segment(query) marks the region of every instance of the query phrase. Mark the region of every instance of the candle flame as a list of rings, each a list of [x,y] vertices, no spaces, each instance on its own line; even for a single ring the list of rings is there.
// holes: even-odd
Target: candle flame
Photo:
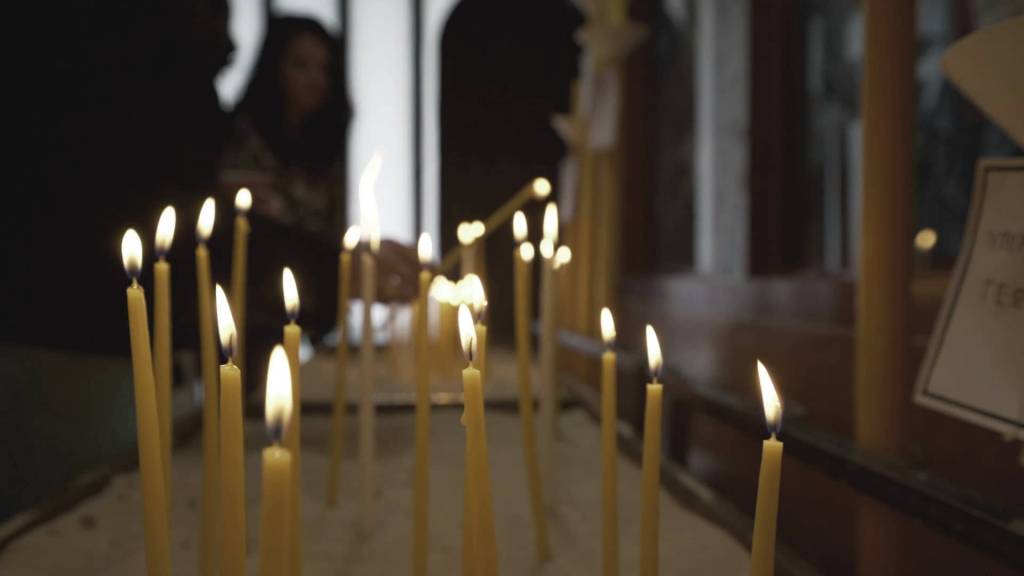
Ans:
[[[250,210],[252,206],[252,195],[249,189],[245,187],[241,187],[236,194],[234,204],[236,212],[240,214],[247,214]]]
[[[418,241],[417,250],[420,264],[425,266],[431,262],[433,255],[433,247],[431,238],[429,234],[425,232],[420,235]]]
[[[472,226],[469,222],[462,222],[458,224],[457,231],[457,238],[460,244],[464,246],[467,246],[471,244],[475,238],[474,237]]]
[[[282,286],[285,308],[287,316],[290,321],[294,321],[298,318],[300,307],[300,302],[298,290],[294,275],[289,267],[284,267],[282,274]]]
[[[278,344],[274,346],[270,356],[267,377],[265,404],[265,420],[268,431],[274,444],[280,442],[284,430],[287,426],[293,409],[291,371],[288,357],[282,345]]]
[[[553,243],[558,241],[558,209],[557,204],[553,202],[549,202],[545,208],[542,225],[543,229],[543,238],[551,240]]]
[[[514,239],[518,244],[526,240],[528,235],[528,227],[526,217],[522,210],[519,210],[514,213],[512,226]]]
[[[443,276],[435,276],[431,283],[430,294],[434,299],[443,304],[452,304],[454,299],[454,285],[449,279]]]
[[[529,242],[522,242],[519,247],[519,255],[523,262],[527,263],[531,263],[535,256],[535,251],[533,245]]]
[[[381,170],[383,160],[381,155],[378,151],[370,160],[362,172],[359,183],[360,215],[360,226],[364,238],[368,241],[371,251],[375,253],[379,250],[380,242],[380,231],[379,214],[375,191],[376,184]]]
[[[460,304],[458,314],[458,321],[460,340],[463,352],[469,364],[472,365],[475,357],[477,344],[475,323],[469,308],[466,304]]]
[[[479,322],[487,304],[486,296],[483,284],[480,278],[475,274],[469,273],[461,281],[462,286],[461,293],[463,303],[468,304],[473,313],[475,322]]]
[[[236,346],[236,341],[237,335],[230,304],[226,295],[219,283],[215,285],[215,300],[218,330],[221,345],[224,356],[230,361],[233,357]]]
[[[166,255],[170,248],[172,243],[176,225],[176,212],[173,206],[167,206],[162,212],[159,218],[156,232],[155,245],[157,256],[161,258]]]
[[[555,254],[554,242],[550,238],[545,238],[541,240],[539,246],[539,250],[541,255],[543,259],[549,260],[553,258]]]
[[[542,200],[548,197],[552,189],[550,181],[542,177],[538,177],[533,180],[532,185],[532,190],[535,198],[541,200]]]
[[[358,245],[361,234],[361,230],[359,225],[351,225],[346,231],[343,236],[342,243],[345,250],[350,251],[354,250]]]
[[[133,228],[129,228],[123,235],[121,245],[122,260],[125,271],[129,278],[134,281],[138,279],[142,266],[142,244],[141,239],[138,234]]]
[[[212,197],[208,197],[204,202],[200,211],[197,223],[196,232],[197,238],[200,243],[205,243],[210,237],[212,233],[214,225],[216,213],[216,202]]]
[[[757,368],[766,422],[769,430],[774,436],[781,428],[782,406],[774,384],[770,375],[763,363],[757,359]]]
[[[616,328],[612,314],[609,308],[603,307],[600,313],[600,322],[602,337],[605,344],[610,347],[615,344],[616,335]]]
[[[563,245],[558,248],[554,256],[555,260],[554,265],[555,269],[559,269],[564,266],[570,263],[572,259],[572,250],[567,246]]]
[[[914,242],[914,246],[917,251],[924,253],[930,252],[935,246],[938,239],[937,232],[932,228],[923,228],[915,235]]]
[[[470,223],[470,228],[474,241],[484,236],[486,232],[486,226],[481,220],[475,220]]]
[[[656,381],[660,378],[663,362],[662,354],[658,338],[653,327],[649,323],[646,327],[646,338],[649,367],[652,380]]]

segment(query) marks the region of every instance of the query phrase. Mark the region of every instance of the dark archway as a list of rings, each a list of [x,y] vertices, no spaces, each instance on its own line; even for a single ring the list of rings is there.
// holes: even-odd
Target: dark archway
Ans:
[[[528,0],[517,2],[493,2],[489,0],[464,0],[453,11],[442,35],[441,60],[441,240],[446,249],[456,244],[455,229],[459,221],[484,218],[524,183],[541,174],[554,182],[558,163],[565,153],[564,145],[550,126],[551,114],[568,109],[570,82],[575,75],[579,50],[571,36],[583,19],[568,1]],[[492,294],[491,324],[501,339],[511,332],[511,232],[501,230],[487,241],[488,271]]]

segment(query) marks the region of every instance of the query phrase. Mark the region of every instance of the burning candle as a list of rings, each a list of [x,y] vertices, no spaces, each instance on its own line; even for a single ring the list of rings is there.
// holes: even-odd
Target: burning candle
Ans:
[[[173,436],[173,418],[171,398],[171,392],[173,380],[171,307],[171,266],[166,260],[166,255],[172,244],[176,221],[176,212],[172,206],[167,206],[162,212],[158,222],[155,241],[157,260],[154,265],[154,314],[153,359],[157,406],[164,475],[164,483],[168,511],[171,506],[171,480]]]
[[[652,326],[646,325],[647,350],[651,380],[647,385],[642,456],[642,475],[640,565],[640,576],[656,576],[659,571],[659,507],[660,485],[662,400],[663,387],[659,380],[662,367],[662,355],[657,336]]]
[[[363,306],[361,350],[360,354],[361,386],[359,409],[359,441],[362,482],[361,513],[363,528],[367,530],[372,526],[375,476],[375,408],[374,404],[375,350],[372,310],[376,297],[376,258],[380,245],[379,215],[374,190],[382,165],[382,157],[376,153],[368,163],[360,178],[359,189],[361,219],[360,228],[369,249],[361,253],[361,291]]]
[[[290,506],[291,522],[289,551],[291,575],[300,576],[302,572],[302,526],[301,493],[301,406],[300,353],[302,334],[301,328],[297,323],[300,307],[299,294],[295,278],[290,268],[285,267],[282,272],[282,286],[285,309],[288,321],[283,330],[283,343],[291,371],[291,387],[293,411],[288,428],[285,431],[285,443],[291,455],[291,499]]]
[[[617,356],[614,350],[616,335],[614,320],[610,310],[606,307],[601,309],[600,322],[602,337],[606,348],[601,358],[601,433],[602,455],[602,501],[603,505],[602,524],[602,563],[604,576],[618,576],[618,528],[617,493]]]
[[[513,217],[513,234],[518,245],[513,252],[514,268],[515,336],[517,360],[517,376],[519,395],[519,410],[522,428],[524,461],[528,484],[538,557],[543,561],[550,558],[550,545],[546,520],[538,457],[531,379],[532,359],[530,335],[532,268],[535,252],[532,244],[526,242],[527,226],[525,215],[520,211]]]
[[[212,300],[213,292],[210,268],[210,255],[206,244],[212,234],[216,212],[216,205],[213,198],[207,198],[202,205],[196,227],[197,245],[195,253],[196,263],[200,356],[204,392],[203,413],[203,468],[201,509],[202,519],[200,539],[200,553],[201,573],[205,576],[216,575],[218,568],[219,524],[218,520],[219,468],[219,426],[218,421],[219,399],[219,387],[217,377],[217,352],[213,327],[214,313]]]
[[[127,289],[127,298],[136,414],[137,438],[143,502],[144,536],[147,571],[148,576],[170,576],[169,534],[159,429],[156,395],[144,289],[137,283],[142,267],[142,242],[135,229],[129,229],[124,234],[121,245],[123,266],[132,284]]]
[[[230,292],[234,318],[237,331],[236,340],[235,358],[237,366],[245,367],[247,313],[246,313],[247,291],[247,266],[250,229],[248,214],[252,206],[252,196],[248,188],[243,187],[237,191],[234,202],[236,214],[234,225],[234,238],[232,262]]]
[[[276,345],[270,356],[265,397],[265,420],[271,443],[262,453],[262,490],[260,556],[260,576],[287,576],[290,557],[288,550],[291,518],[290,508],[291,490],[291,455],[281,444],[283,433],[288,426],[292,410],[291,370],[286,353],[281,345]]]
[[[763,441],[761,463],[752,543],[751,562],[751,575],[756,576],[771,576],[774,572],[774,562],[778,505],[783,449],[783,443],[777,440],[776,436],[781,427],[782,406],[771,377],[764,365],[758,359],[757,368],[765,416],[770,438]]]
[[[464,304],[459,307],[459,335],[468,366],[462,371],[465,407],[467,484],[464,500],[469,511],[467,524],[464,520],[464,530],[473,530],[471,538],[463,538],[464,546],[469,542],[475,547],[471,558],[476,562],[476,575],[497,576],[497,551],[488,460],[483,395],[480,371],[475,366],[477,346],[475,322],[468,306]]]
[[[430,370],[428,340],[428,314],[429,294],[432,278],[432,274],[429,267],[433,257],[432,241],[428,233],[422,233],[418,243],[418,256],[422,269],[419,276],[419,293],[416,308],[415,339],[416,391],[415,418],[414,524],[414,536],[413,555],[414,575],[423,576],[427,574],[429,536],[429,459],[430,415]]]
[[[336,506],[340,480],[340,469],[344,444],[344,421],[347,399],[348,331],[347,321],[349,300],[351,291],[351,277],[352,251],[357,247],[361,233],[358,225],[352,225],[346,231],[342,240],[342,248],[339,258],[338,305],[336,325],[338,336],[338,344],[336,352],[336,366],[334,399],[332,408],[330,461],[328,471],[328,487],[327,502],[330,507]]]
[[[215,291],[218,331],[222,350],[226,362],[220,366],[221,401],[220,406],[220,478],[221,482],[220,499],[221,536],[220,557],[220,576],[244,576],[246,569],[246,540],[244,431],[243,427],[241,373],[233,361],[237,339],[237,333],[232,314],[231,306],[222,287],[217,283]]]
[[[540,301],[540,321],[541,325],[540,342],[540,447],[543,481],[543,486],[549,498],[553,483],[554,437],[556,414],[556,352],[557,348],[555,328],[555,296],[556,292],[555,261],[556,245],[558,238],[558,213],[556,204],[550,201],[545,209],[543,221],[543,237],[539,246],[541,258]]]

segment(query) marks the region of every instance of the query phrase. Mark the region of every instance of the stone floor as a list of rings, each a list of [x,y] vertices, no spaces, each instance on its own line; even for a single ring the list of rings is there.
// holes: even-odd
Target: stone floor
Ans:
[[[306,575],[397,575],[411,572],[411,502],[413,417],[409,412],[395,411],[378,415],[378,458],[377,522],[371,535],[358,532],[358,475],[354,416],[347,419],[340,507],[328,510],[325,504],[329,417],[307,414],[303,421],[303,482],[304,554]],[[486,415],[502,575],[591,575],[600,574],[600,492],[599,427],[579,409],[571,409],[561,416],[553,501],[548,507],[554,559],[542,565],[536,563],[522,461],[520,422],[514,412],[492,410]],[[137,473],[116,477],[106,489],[55,520],[22,537],[0,555],[0,574],[7,576],[55,576],[89,574],[136,576],[145,572]],[[464,430],[459,423],[460,408],[435,409],[431,429],[431,537],[430,574],[461,574],[460,560]],[[660,550],[663,574],[741,575],[747,572],[748,552],[724,531],[686,509],[663,492]],[[173,474],[172,549],[174,574],[196,574],[198,565],[197,536],[201,457],[198,439],[176,450]],[[636,574],[638,563],[640,473],[633,463],[624,457],[619,460],[621,574]],[[251,574],[257,574],[260,451],[266,443],[261,423],[252,420],[247,427],[247,456],[248,544]],[[315,360],[305,367],[307,399],[320,399],[327,388],[325,366]],[[513,390],[507,378],[497,376],[505,361],[496,362],[494,394]],[[408,389],[395,384],[392,392],[403,395]]]

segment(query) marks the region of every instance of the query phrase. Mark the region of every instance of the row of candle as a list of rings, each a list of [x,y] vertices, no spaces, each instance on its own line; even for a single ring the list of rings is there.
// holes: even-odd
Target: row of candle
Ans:
[[[216,466],[204,466],[204,474],[212,468],[219,469],[227,462],[231,463],[232,473],[225,473],[220,482],[221,524],[232,518],[230,525],[242,525],[240,540],[238,530],[224,530],[220,531],[222,544],[219,548],[208,543],[203,558],[204,564],[219,551],[221,555],[220,566],[237,564],[237,558],[244,558],[244,500],[238,500],[237,496],[244,493],[244,482],[240,471],[241,453],[241,374],[232,361],[239,351],[239,335],[230,319],[231,307],[224,292],[217,286],[215,292],[217,296],[218,326],[232,326],[229,335],[221,331],[221,343],[229,362],[221,367],[219,380],[220,394],[220,414],[209,415],[211,411],[204,410],[204,421],[209,421],[217,416],[220,422],[215,434],[204,433],[204,448],[214,442],[219,445],[216,452],[218,461]],[[533,440],[532,397],[529,393],[529,340],[528,331],[529,265],[533,259],[532,245],[525,241],[526,232],[525,215],[517,211],[513,220],[514,234],[518,244],[515,250],[517,358],[519,366],[520,407],[523,418],[523,436],[527,475],[530,485],[531,505],[536,523],[538,551],[541,559],[549,557],[549,548],[543,512],[543,496],[539,487],[540,483]],[[429,371],[426,358],[426,312],[427,294],[432,292],[437,296],[442,290],[438,289],[440,277],[431,282],[430,272],[425,267],[420,278],[420,296],[417,306],[416,350],[417,354],[417,406],[416,471],[414,517],[414,561],[415,573],[425,573],[426,557],[426,492],[428,461],[429,414]],[[644,479],[645,490],[655,490],[655,497],[644,499],[643,543],[648,547],[657,540],[657,504],[656,491],[659,484],[656,464],[648,464],[660,460],[660,387],[655,378],[648,390],[648,404],[645,422],[645,468]],[[602,431],[604,482],[604,516],[603,545],[606,573],[616,573],[614,569],[606,568],[617,564],[616,524],[614,466],[614,429],[606,426]],[[289,563],[298,574],[301,564],[301,538],[298,499],[300,455],[298,411],[286,429],[294,432],[285,434],[286,443],[290,448],[291,479],[289,508],[293,527],[289,532],[291,542]],[[291,363],[292,404],[298,403],[299,394],[298,361],[298,344],[301,338],[301,331],[295,322],[298,312],[298,293],[292,273],[286,268],[283,275],[286,309],[290,320],[284,331],[285,348],[293,359]],[[163,341],[159,335],[170,327],[163,328],[160,319],[165,308],[169,311],[169,304],[161,305],[161,282],[170,274],[163,256],[169,246],[169,238],[173,233],[174,210],[170,208],[162,215],[158,230],[157,252],[160,256],[156,273],[157,297],[154,348],[161,349],[159,342],[169,341],[169,333]],[[545,211],[544,225],[545,237],[541,244],[541,251],[547,264],[544,269],[555,270],[571,260],[571,252],[564,246],[554,250],[554,243],[557,239],[557,209],[552,202]],[[197,274],[200,290],[200,309],[204,308],[203,287],[209,280],[209,258],[204,244],[212,230],[213,200],[208,199],[200,213],[197,235],[199,242],[197,249]],[[338,409],[344,396],[344,356],[339,359],[339,365],[332,439],[332,462],[329,484],[329,504],[333,499],[330,494],[337,482],[337,462],[340,458],[340,418],[344,411]],[[341,257],[339,285],[339,328],[343,327],[350,283],[348,279],[351,256],[359,235],[359,229],[354,227],[346,233]],[[614,394],[608,383],[614,376],[614,355],[610,350],[602,357],[602,419],[608,421],[614,418]],[[770,465],[780,460],[775,454],[781,455],[781,443],[773,440],[766,441],[764,466],[769,472],[762,471],[761,491],[765,488],[765,476],[776,477],[774,492],[777,500],[777,466]],[[164,501],[169,503],[169,442],[161,447],[162,458]],[[247,191],[241,191],[235,202],[241,219],[252,203]],[[657,568],[656,552],[642,554],[644,565],[643,573],[655,573]],[[431,250],[429,237],[424,236],[420,238],[419,251],[422,262],[429,263]],[[544,342],[554,341],[547,329],[551,315],[542,313],[542,358],[544,354]],[[474,348],[486,341],[486,327],[477,320],[474,335]],[[160,417],[160,402],[156,402],[158,431],[162,431],[170,416]],[[773,498],[759,498],[758,518],[768,515],[774,517],[774,508],[762,514],[762,501],[767,502]],[[602,328],[609,324],[614,334],[610,313],[605,309],[601,314]],[[473,469],[470,457],[473,452],[467,432],[467,471]],[[126,255],[125,265],[133,279],[133,288],[137,288],[137,273],[133,274]],[[455,295],[466,289],[461,281],[451,287]],[[245,237],[236,233],[236,257],[239,252],[238,246],[244,244]],[[143,425],[140,417],[140,462],[143,449]],[[206,385],[207,397],[218,392],[217,387]],[[553,292],[542,280],[542,303],[545,294]],[[133,320],[133,360],[135,357],[135,337],[137,321]],[[757,542],[764,540],[755,538],[755,559],[761,556]],[[467,474],[471,486],[477,485],[480,480]],[[200,339],[208,328],[201,320]],[[473,303],[473,296],[462,295],[461,300]],[[137,394],[137,402],[145,402],[145,394]],[[542,410],[545,405],[553,408],[553,402],[544,403],[542,387]],[[214,495],[204,499],[204,503],[213,503]],[[467,502],[467,511],[476,499],[469,498]],[[364,500],[372,500],[372,493],[364,494]],[[243,227],[236,228],[248,232],[247,221]],[[214,530],[204,530],[205,536],[212,534]],[[225,401],[224,394],[230,394],[232,399]],[[208,526],[206,520],[208,516],[204,512],[204,527]],[[653,331],[649,331],[649,343],[653,337]],[[550,391],[555,387],[550,383],[546,388]],[[774,535],[774,519],[770,523]],[[130,291],[130,312],[133,305]],[[145,386],[137,380],[136,387]],[[364,475],[364,487],[369,484]],[[239,541],[242,548],[240,555],[238,551]],[[483,369],[482,356],[478,360]],[[158,432],[157,437],[168,437]],[[764,375],[768,374],[759,363]],[[364,260],[364,272],[368,271]],[[479,284],[479,278],[471,276]],[[154,365],[154,373],[160,373]],[[236,306],[236,311],[245,309]],[[364,287],[364,298],[368,294]],[[237,410],[231,409],[237,403]],[[126,233],[126,243],[130,239]],[[227,489],[236,485],[237,489]],[[159,386],[153,388],[159,392]],[[765,522],[758,522],[759,527]],[[652,359],[652,375],[654,366]],[[482,299],[482,284],[480,290]]]

